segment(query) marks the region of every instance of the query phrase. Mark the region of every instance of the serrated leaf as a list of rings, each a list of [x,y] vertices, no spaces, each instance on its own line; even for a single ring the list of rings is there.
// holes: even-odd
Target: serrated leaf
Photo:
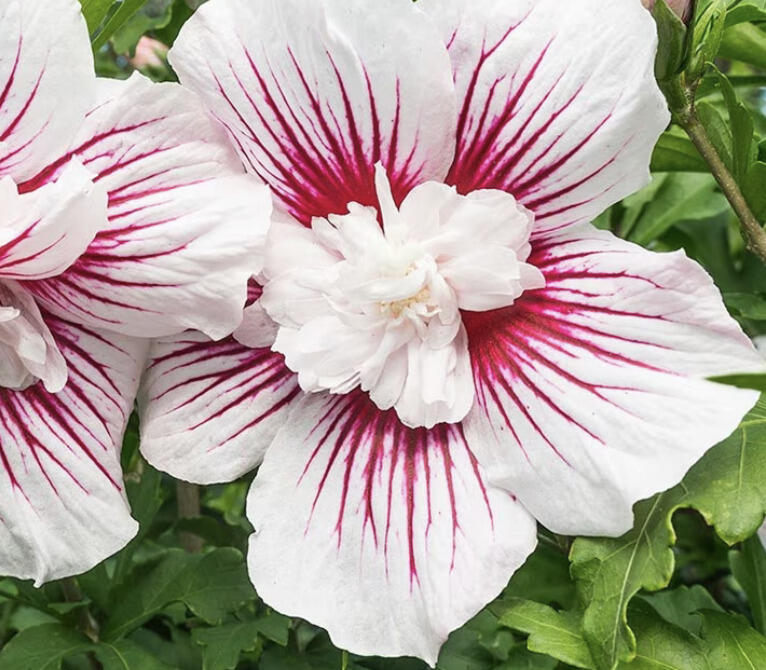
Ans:
[[[195,643],[204,647],[203,654],[203,670],[234,670],[238,665],[242,652],[255,650],[261,643],[259,636],[260,629],[256,621],[227,624],[213,628],[199,629],[193,631],[192,637]]]
[[[730,553],[730,564],[735,577],[744,590],[750,605],[756,627],[762,634],[766,634],[766,553],[759,537],[755,536],[744,542],[740,551],[734,551]]]
[[[530,651],[548,655],[578,668],[592,669],[596,667],[586,642],[582,637],[580,616],[576,613],[567,611],[558,612],[552,608],[542,604],[526,600],[516,599],[508,599],[494,605],[492,609],[497,613],[501,624],[528,634],[527,646]]]
[[[103,670],[173,670],[170,666],[166,665],[145,649],[131,640],[124,639],[118,641],[113,644],[103,643],[98,646],[95,651],[97,657],[103,666]]]
[[[248,578],[243,557],[239,551],[231,548],[222,548],[203,555],[188,554],[178,549],[168,550],[159,561],[142,567],[131,575],[129,583],[118,589],[113,598],[115,605],[102,632],[104,639],[113,640],[123,636],[160,612],[168,605],[175,602],[182,602],[195,614],[211,624],[219,624],[228,612],[234,611],[245,602],[256,596]]]
[[[481,644],[482,638],[495,633],[501,627],[496,615],[490,610],[485,609],[461,628],[453,632],[441,650],[437,666],[438,670],[463,670],[467,668],[474,670],[494,670],[497,660],[491,651]]]
[[[678,626],[669,623],[659,616],[655,610],[645,602],[638,600],[630,608],[630,622],[637,635],[637,651],[635,659],[630,663],[622,663],[619,670],[720,670],[709,664],[706,653],[706,646],[700,639]]]
[[[91,650],[93,646],[92,642],[80,632],[57,623],[52,623],[29,628],[16,635],[0,652],[0,667],[4,670],[60,670],[63,660],[75,654],[84,653]]]
[[[699,613],[702,610],[720,610],[721,608],[706,589],[698,584],[691,587],[684,586],[671,590],[666,590],[651,594],[638,595],[638,600],[644,601],[651,606],[653,610],[667,622],[680,627],[695,635],[700,635],[702,627],[702,619]]]
[[[570,556],[572,570],[582,602],[586,604],[583,620],[583,633],[599,670],[612,670],[621,661],[631,661],[635,655],[635,636],[627,624],[627,605],[640,588],[655,591],[666,587],[674,571],[674,556],[671,548],[676,540],[671,521],[672,513],[680,507],[694,507],[715,528],[721,538],[731,544],[741,541],[754,534],[761,524],[766,510],[766,460],[762,455],[766,445],[766,404],[762,398],[733,435],[710,451],[689,473],[680,485],[648,501],[642,501],[635,506],[635,528],[618,539],[578,538],[574,543]]]
[[[676,489],[637,504],[635,508],[635,528],[622,537],[614,539],[579,538],[574,542],[570,558],[572,562],[572,573],[578,584],[583,602],[587,603],[583,618],[583,632],[598,669],[612,670],[621,661],[631,661],[635,655],[635,636],[627,624],[627,607],[631,599],[641,589],[658,590],[668,584],[673,572],[674,560],[671,548],[676,538],[669,518],[679,504],[680,492]]]

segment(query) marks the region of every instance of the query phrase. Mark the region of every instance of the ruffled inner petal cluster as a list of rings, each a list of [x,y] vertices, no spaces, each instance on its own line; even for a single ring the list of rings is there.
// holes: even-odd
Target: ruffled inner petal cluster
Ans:
[[[544,286],[543,274],[527,263],[533,216],[505,192],[489,191],[462,196],[453,188],[430,181],[414,189],[397,208],[384,169],[378,165],[376,182],[380,209],[350,203],[347,214],[314,219],[311,230],[291,221],[273,228],[266,256],[266,284],[261,304],[280,326],[273,349],[285,355],[288,366],[298,373],[301,386],[307,393],[327,390],[339,395],[361,387],[381,409],[395,408],[401,421],[412,428],[460,421],[470,412],[474,399],[467,339],[460,310],[485,311],[509,306],[526,291]]]

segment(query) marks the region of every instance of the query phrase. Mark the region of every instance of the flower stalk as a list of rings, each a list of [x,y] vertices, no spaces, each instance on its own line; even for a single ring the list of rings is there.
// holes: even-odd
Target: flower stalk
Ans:
[[[661,84],[676,122],[687,134],[699,152],[739,220],[742,233],[748,250],[766,264],[766,231],[753,212],[735,177],[726,165],[697,114],[695,103],[698,80],[688,81],[684,73]]]
[[[178,481],[176,489],[178,515],[179,519],[190,519],[200,517],[200,494],[198,485],[182,481]],[[181,546],[189,553],[199,553],[202,549],[202,539],[192,533],[184,531],[179,534]]]
[[[747,248],[766,264],[766,231],[753,213],[736,180],[727,167],[713,144],[705,128],[692,108],[691,112],[686,119],[678,119],[681,125],[710,168],[710,170],[740,221]]]
[[[78,627],[88,638],[94,642],[99,642],[100,626],[87,607],[83,608],[78,621]],[[61,581],[61,588],[62,594],[66,602],[71,603],[78,603],[83,601],[84,597],[76,578],[71,577]]]

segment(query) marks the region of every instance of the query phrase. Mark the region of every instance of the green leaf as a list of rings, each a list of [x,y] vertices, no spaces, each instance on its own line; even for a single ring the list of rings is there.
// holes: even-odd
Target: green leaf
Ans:
[[[160,560],[141,567],[132,574],[127,584],[117,590],[113,599],[115,605],[102,631],[103,638],[109,640],[118,639],[159,613],[168,605],[175,602],[183,602],[193,613],[211,624],[219,624],[227,613],[234,611],[245,602],[254,598],[255,594],[248,578],[243,557],[239,551],[231,548],[222,548],[203,555],[192,555],[176,549],[170,550],[161,556]]]
[[[669,79],[680,72],[686,50],[687,29],[684,23],[668,6],[664,0],[658,0],[654,7],[653,13],[657,26],[659,38],[658,50],[655,63],[655,72],[657,79],[661,81]]]
[[[743,318],[754,320],[766,320],[766,300],[763,296],[750,293],[728,292],[724,294],[724,300],[728,308],[739,316]]]
[[[583,631],[595,661],[595,668],[612,670],[620,660],[631,661],[635,655],[635,636],[627,624],[627,607],[631,599],[640,589],[659,590],[668,584],[673,572],[674,562],[671,546],[676,540],[669,517],[679,504],[679,494],[676,489],[635,505],[635,528],[622,537],[615,539],[578,538],[574,543],[570,556],[572,563],[572,573],[578,583],[582,599],[587,605],[583,617]]]
[[[762,634],[766,634],[766,553],[759,537],[751,537],[743,543],[741,551],[734,551],[730,553],[730,564],[735,577],[745,592],[751,609],[755,626]]]
[[[530,634],[527,643],[529,651],[545,654],[576,667],[589,669],[596,667],[588,647],[582,636],[579,614],[566,611],[558,612],[552,608],[535,602],[518,599],[509,599],[495,605],[493,609],[499,616],[500,623],[508,627]]]
[[[24,630],[15,636],[0,652],[0,667],[4,670],[59,670],[64,659],[75,654],[86,653],[93,648],[92,642],[80,632],[56,623],[51,623],[38,626]]]
[[[97,657],[103,666],[103,670],[173,670],[171,667],[162,662],[141,646],[130,640],[122,639],[113,644],[103,643],[98,646],[95,651]]]
[[[289,633],[292,623],[290,618],[276,612],[272,611],[264,615],[258,617],[254,622],[257,627],[259,633],[264,637],[282,646],[287,646],[289,638]]]
[[[698,612],[702,610],[722,610],[707,590],[699,584],[691,587],[684,586],[671,590],[666,590],[651,594],[638,595],[638,600],[648,603],[656,613],[660,615],[665,621],[680,627],[696,635],[701,634],[702,624],[702,619]]]
[[[718,190],[714,179],[708,174],[672,173],[665,177],[653,197],[641,211],[628,236],[631,241],[645,245],[660,237],[675,224],[682,221],[710,219],[728,210],[728,204],[725,198]]]
[[[766,513],[766,459],[761,455],[766,447],[766,404],[762,398],[732,436],[711,450],[689,473],[680,485],[648,501],[642,501],[635,506],[635,528],[619,539],[577,538],[570,554],[572,570],[582,602],[587,604],[583,617],[583,633],[599,670],[612,670],[621,661],[632,661],[636,652],[635,636],[627,624],[627,605],[640,588],[655,591],[665,587],[673,574],[675,534],[671,522],[672,512],[681,507],[693,507],[701,513],[709,525],[714,526],[720,537],[730,544],[744,540],[754,534],[761,524]]]
[[[122,0],[117,7],[113,14],[109,17],[104,26],[98,33],[93,41],[93,49],[98,50],[140,10],[147,0]]]
[[[739,100],[733,87],[725,75],[715,68],[715,72],[729,113],[729,124],[731,128],[733,147],[733,174],[740,182],[749,169],[757,154],[757,148],[754,142],[754,123],[751,115],[746,106]]]
[[[709,664],[704,643],[700,639],[678,626],[669,623],[659,616],[655,610],[645,602],[637,600],[630,607],[630,622],[637,635],[637,649],[635,660],[628,664],[621,664],[619,668],[626,670],[724,670]]]
[[[523,646],[518,646],[511,650],[507,660],[502,664],[492,670],[554,670],[561,667],[558,663],[557,660],[547,656],[530,652]]]
[[[751,23],[741,23],[727,29],[723,35],[720,47],[720,56],[732,60],[736,60],[753,65],[762,69],[766,69],[766,32]]]
[[[139,531],[135,538],[117,555],[114,576],[114,583],[118,585],[130,568],[134,554],[147,535],[154,520],[163,502],[161,487],[162,478],[161,474],[142,459],[140,459],[136,470],[127,474],[125,478],[126,488],[133,516],[139,524]]]
[[[709,173],[709,167],[687,135],[679,133],[674,126],[672,129],[663,133],[654,149],[651,166],[652,172],[692,172]]]
[[[729,8],[726,18],[726,23],[727,27],[745,22],[749,22],[766,21],[766,2],[763,0],[735,0]]]
[[[690,66],[687,70],[688,81],[695,81],[703,74],[709,63],[713,62],[718,54],[723,36],[727,11],[726,0],[708,0],[707,4],[698,14],[695,21],[692,39],[692,54]]]
[[[204,647],[203,656],[203,670],[234,670],[238,664],[243,651],[253,651],[261,645],[261,641],[259,637],[260,629],[256,621],[228,624],[214,628],[198,629],[192,632],[194,642]]]
[[[503,628],[494,612],[490,609],[485,609],[461,628],[453,632],[441,650],[437,666],[441,670],[494,670],[498,659],[505,660],[511,647],[516,642],[512,638],[506,641],[505,653],[498,654],[498,648],[492,648],[492,643],[496,641],[496,635],[500,631],[510,634],[508,630]]]
[[[92,36],[102,24],[115,0],[81,0],[82,11],[87,23],[89,32]]]
[[[708,659],[710,667],[714,670],[759,670],[766,667],[766,639],[751,627],[743,618],[718,612],[704,612],[703,634],[708,647]]]
[[[681,505],[697,509],[722,539],[730,545],[746,540],[759,529],[766,514],[766,460],[763,456],[766,445],[766,397],[762,397],[756,406],[745,418],[733,435],[712,450],[690,470],[682,485],[686,492],[681,501]]]
[[[569,573],[569,565],[566,554],[558,547],[554,547],[542,542],[519,570],[515,572],[505,592],[507,596],[535,601],[556,606],[557,608],[570,609],[576,604],[576,590]]]
[[[758,390],[762,392],[766,392],[766,375],[762,374],[738,374],[711,378],[711,381],[739,388]]]

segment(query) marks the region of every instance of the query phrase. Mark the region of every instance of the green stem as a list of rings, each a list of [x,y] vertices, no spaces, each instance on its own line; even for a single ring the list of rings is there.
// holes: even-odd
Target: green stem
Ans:
[[[200,494],[198,485],[178,480],[176,490],[178,515],[180,519],[192,518],[196,518],[200,516]],[[192,533],[186,532],[182,532],[179,534],[182,547],[189,553],[199,553],[202,549],[203,544],[202,539]]]
[[[685,103],[681,108],[675,108],[677,120],[708,165],[713,176],[739,219],[742,232],[748,249],[766,264],[766,232],[751,209],[741,189],[711,140],[704,126],[697,115],[694,103],[696,87],[690,86],[682,88],[680,84],[674,87],[668,98],[673,108],[673,102],[682,98]]]
[[[100,626],[87,607],[84,606],[80,615],[78,626],[83,633],[94,642],[98,642],[100,630]],[[83,601],[84,597],[78,583],[73,576],[60,582],[62,593],[66,602],[73,603],[79,603]]]

